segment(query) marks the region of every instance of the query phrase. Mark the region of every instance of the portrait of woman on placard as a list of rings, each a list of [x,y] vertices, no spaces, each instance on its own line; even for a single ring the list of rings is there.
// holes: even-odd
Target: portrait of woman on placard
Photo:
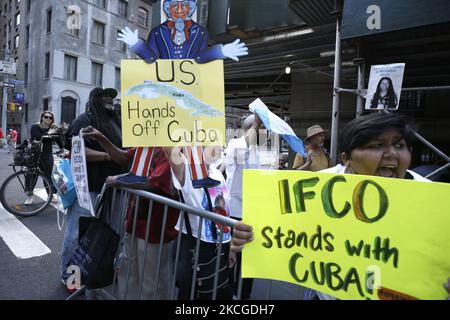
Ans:
[[[379,80],[376,91],[372,98],[370,108],[373,109],[396,109],[397,104],[398,100],[396,95],[394,91],[392,80],[388,77],[384,77]]]

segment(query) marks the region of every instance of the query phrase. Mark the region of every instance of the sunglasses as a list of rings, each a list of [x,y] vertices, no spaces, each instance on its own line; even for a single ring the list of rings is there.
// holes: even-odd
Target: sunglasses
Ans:
[[[53,117],[52,116],[48,116],[44,115],[43,118],[45,119],[49,119],[53,120]]]

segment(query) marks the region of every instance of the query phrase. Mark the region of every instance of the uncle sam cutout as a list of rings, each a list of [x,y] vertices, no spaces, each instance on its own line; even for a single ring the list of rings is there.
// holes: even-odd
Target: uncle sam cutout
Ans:
[[[223,45],[219,44],[209,47],[208,46],[209,35],[206,29],[190,19],[196,10],[196,0],[164,0],[163,4],[163,8],[168,18],[165,22],[151,30],[148,38],[147,43],[139,39],[137,29],[133,32],[126,26],[119,34],[118,40],[125,42],[133,52],[148,63],[152,63],[158,59],[194,59],[198,63],[205,63],[213,60],[229,58],[238,61],[240,56],[248,54],[248,50],[244,43],[240,43],[239,38],[231,43]]]
[[[204,63],[218,59],[230,58],[236,61],[240,61],[238,57],[248,54],[248,48],[238,39],[233,42],[224,45],[220,44],[208,47],[209,36],[207,30],[192,20],[191,18],[196,9],[196,0],[163,0],[163,9],[168,18],[163,23],[151,30],[146,43],[138,38],[138,30],[132,31],[127,27],[121,30],[118,36],[118,40],[127,44],[131,51],[148,63],[152,63],[159,59],[193,59],[198,63]],[[193,182],[194,187],[211,187],[217,185],[216,181],[211,179],[203,174],[207,171],[203,153],[201,147],[197,147],[201,153],[200,162],[189,166],[191,173],[191,177],[198,177]],[[185,153],[189,160],[193,159],[189,156],[193,150],[185,151]]]

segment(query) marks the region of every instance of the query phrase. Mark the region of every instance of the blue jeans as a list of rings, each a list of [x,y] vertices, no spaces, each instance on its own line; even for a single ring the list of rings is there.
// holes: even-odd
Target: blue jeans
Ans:
[[[87,217],[91,216],[90,211],[80,206],[78,200],[68,209],[66,217],[66,226],[61,254],[61,271],[60,275],[62,280],[66,281],[71,274],[67,273],[67,266],[74,252],[78,245],[79,218],[83,216]],[[90,196],[93,206],[95,206],[95,201],[99,193],[95,192],[90,192]]]

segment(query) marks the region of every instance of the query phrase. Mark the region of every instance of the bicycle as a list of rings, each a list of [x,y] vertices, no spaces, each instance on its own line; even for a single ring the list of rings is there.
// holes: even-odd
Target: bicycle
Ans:
[[[26,140],[22,145],[16,148],[16,152],[14,156],[14,162],[8,165],[13,168],[14,173],[5,179],[0,188],[0,202],[7,211],[17,216],[28,217],[38,214],[45,210],[49,205],[52,200],[53,194],[53,183],[39,167],[40,161],[40,157],[42,150],[42,141],[30,141]],[[20,166],[20,171],[15,168]]]

